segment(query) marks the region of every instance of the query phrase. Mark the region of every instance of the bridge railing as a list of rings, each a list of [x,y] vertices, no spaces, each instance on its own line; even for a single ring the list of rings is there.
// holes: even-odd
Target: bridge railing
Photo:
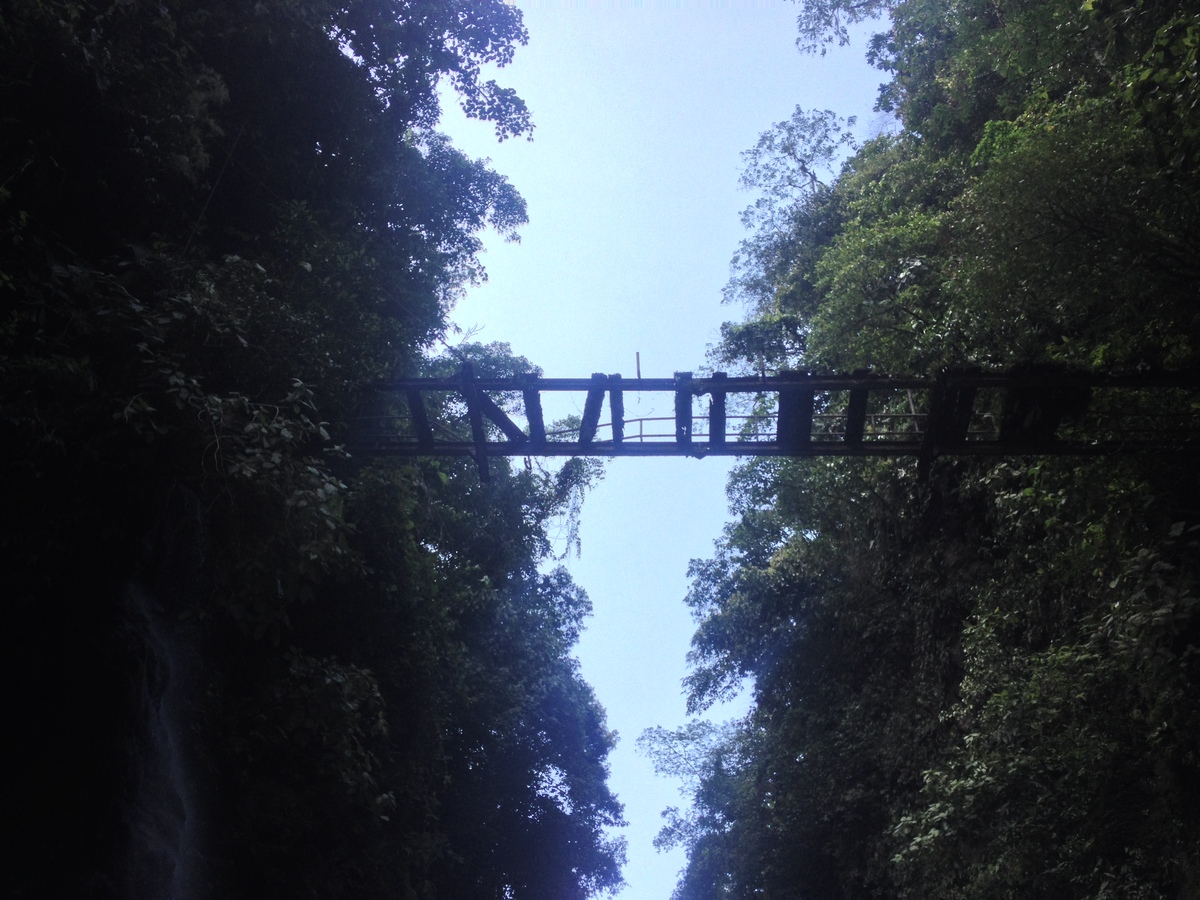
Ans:
[[[1001,374],[950,370],[932,378],[892,378],[858,372],[847,375],[788,373],[767,377],[694,376],[683,372],[670,379],[623,379],[618,375],[597,374],[584,380],[531,377],[480,378],[466,365],[456,378],[404,380],[380,387],[389,409],[382,414],[363,418],[353,449],[376,455],[472,455],[485,473],[488,456],[659,455],[738,455],[815,456],[916,455],[924,472],[938,455],[1109,453],[1137,450],[1190,450],[1200,445],[1200,376],[1190,372],[1111,376],[1040,370]],[[577,415],[565,423],[546,423],[542,399],[564,394],[574,400]],[[652,414],[665,403],[673,415]]]

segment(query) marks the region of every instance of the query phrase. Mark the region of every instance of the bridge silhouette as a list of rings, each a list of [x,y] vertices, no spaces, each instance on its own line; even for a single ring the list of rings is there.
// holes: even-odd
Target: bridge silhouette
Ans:
[[[701,378],[685,372],[670,378],[623,379],[620,375],[593,374],[590,378],[479,377],[468,363],[452,378],[403,379],[377,387],[392,398],[390,414],[364,418],[359,437],[349,446],[358,454],[403,456],[471,456],[486,480],[489,457],[580,456],[787,456],[913,456],[923,477],[939,456],[1102,455],[1136,452],[1188,452],[1200,447],[1200,371],[1103,375],[1042,368],[998,374],[967,370],[945,370],[935,377],[890,377],[861,372],[833,375],[792,372],[770,376],[732,377],[720,372]],[[583,412],[575,421],[548,427],[543,414],[543,396],[573,393]],[[625,417],[626,399],[630,394],[658,396],[673,406],[673,415]]]

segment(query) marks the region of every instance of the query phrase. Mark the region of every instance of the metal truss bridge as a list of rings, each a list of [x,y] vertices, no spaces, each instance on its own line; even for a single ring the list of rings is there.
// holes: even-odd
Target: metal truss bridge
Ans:
[[[510,456],[787,456],[909,456],[917,458],[923,475],[938,456],[1097,455],[1152,451],[1193,451],[1200,446],[1200,372],[1100,375],[1040,369],[1001,374],[948,370],[933,378],[895,378],[862,373],[839,375],[789,373],[764,377],[694,376],[679,372],[672,378],[623,379],[620,375],[593,374],[590,378],[478,377],[468,364],[454,378],[402,380],[379,386],[390,414],[368,418],[350,449],[369,455],[473,457],[486,480],[488,458]],[[546,425],[542,400],[556,394],[575,395],[573,409],[583,411],[564,424]],[[656,400],[672,414],[625,416],[631,394],[641,409]]]

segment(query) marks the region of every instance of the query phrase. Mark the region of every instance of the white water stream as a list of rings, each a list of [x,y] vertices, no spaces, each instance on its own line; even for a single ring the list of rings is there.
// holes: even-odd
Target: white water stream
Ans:
[[[131,642],[137,647],[141,674],[134,686],[135,729],[130,736],[129,755],[133,792],[128,811],[129,847],[125,865],[123,896],[129,900],[188,900],[194,896],[195,870],[198,860],[196,818],[192,784],[188,776],[186,743],[188,731],[183,714],[189,662],[179,634],[179,623],[170,620],[149,593],[133,584],[126,591]]]

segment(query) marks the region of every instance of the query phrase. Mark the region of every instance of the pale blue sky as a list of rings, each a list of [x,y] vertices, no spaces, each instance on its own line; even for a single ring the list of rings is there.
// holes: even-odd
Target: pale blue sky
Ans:
[[[488,283],[470,291],[453,316],[460,326],[480,329],[475,340],[507,342],[553,377],[584,376],[599,371],[633,377],[637,352],[646,377],[700,368],[722,322],[739,314],[719,303],[732,255],[744,234],[737,215],[753,198],[737,189],[740,156],[772,123],[788,118],[797,105],[858,116],[863,135],[878,118],[871,110],[882,75],[865,66],[863,41],[821,57],[801,56],[794,47],[796,6],[783,2],[644,3],[520,2],[531,41],[496,78],[527,100],[536,125],[534,140],[496,143],[491,129],[450,112],[441,126],[467,154],[490,158],[528,200],[530,221],[517,245],[488,236]],[[609,462],[606,478],[585,501],[582,522],[582,558],[570,560],[572,575],[589,592],[595,611],[578,649],[584,675],[595,689],[622,741],[611,758],[613,786],[626,806],[629,860],[622,900],[668,900],[684,858],[681,852],[659,855],[651,845],[664,806],[680,804],[676,785],[653,777],[649,761],[635,754],[635,738],[647,727],[685,722],[680,682],[693,625],[683,604],[688,560],[709,555],[727,517],[724,489],[728,460],[626,459]]]

